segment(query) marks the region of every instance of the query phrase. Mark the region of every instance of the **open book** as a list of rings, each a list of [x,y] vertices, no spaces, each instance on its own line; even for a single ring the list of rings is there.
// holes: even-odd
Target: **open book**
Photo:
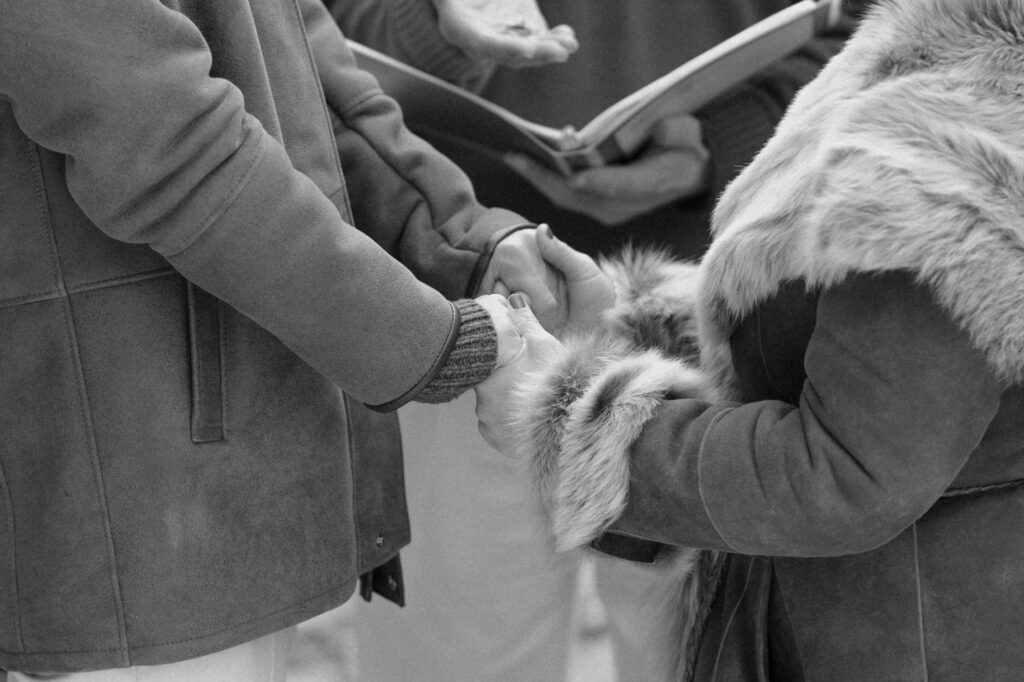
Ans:
[[[498,155],[508,152],[521,152],[565,174],[579,169],[613,163],[631,156],[645,140],[652,124],[669,113],[691,113],[771,63],[794,52],[839,20],[839,0],[802,0],[762,20],[685,63],[608,107],[579,130],[569,127],[558,129],[531,122],[481,97],[353,41],[348,41],[360,66],[375,75],[385,92],[400,102],[408,126],[415,131],[452,138]]]

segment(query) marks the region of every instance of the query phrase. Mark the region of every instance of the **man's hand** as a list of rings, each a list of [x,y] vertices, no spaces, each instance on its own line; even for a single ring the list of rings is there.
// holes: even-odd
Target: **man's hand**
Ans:
[[[567,329],[580,330],[595,329],[602,324],[602,314],[614,305],[616,296],[613,282],[597,265],[592,258],[574,249],[555,237],[549,225],[540,225],[537,231],[537,244],[542,257],[551,266],[561,273],[560,281],[565,285],[559,288],[559,319]]]
[[[516,456],[520,450],[516,447],[517,437],[512,428],[509,410],[511,406],[510,396],[516,384],[529,372],[539,369],[547,359],[554,355],[561,346],[557,340],[543,329],[529,307],[529,300],[521,293],[514,293],[509,299],[510,318],[521,339],[518,351],[504,362],[500,360],[494,373],[474,388],[477,400],[476,413],[479,423],[478,428],[485,441],[500,452],[508,456]],[[501,344],[499,340],[499,357],[501,354]]]
[[[553,62],[564,62],[579,47],[571,27],[563,25],[550,29],[534,0],[433,0],[438,16],[438,27],[445,39],[472,59],[480,61],[492,61],[500,65],[515,68],[540,65]]]
[[[525,293],[532,302],[534,312],[545,328],[554,331],[560,330],[565,321],[559,318],[559,289],[564,286],[555,270],[546,264],[542,258],[535,239],[536,229],[518,230],[500,241],[495,249],[480,285],[480,293],[494,293],[504,295],[517,291]]]
[[[700,122],[690,116],[682,115],[661,120],[652,127],[650,136],[643,150],[637,157],[625,164],[586,169],[568,177],[543,167],[528,157],[517,154],[506,156],[506,162],[558,206],[587,215],[607,226],[615,226],[674,201],[692,197],[706,190],[706,172],[710,154],[703,143]]]

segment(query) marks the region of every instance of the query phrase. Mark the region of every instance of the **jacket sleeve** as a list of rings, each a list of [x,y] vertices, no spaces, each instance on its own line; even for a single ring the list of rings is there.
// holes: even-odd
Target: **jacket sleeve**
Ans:
[[[774,64],[697,112],[710,156],[708,197],[716,199],[728,183],[750,162],[771,136],[797,91],[816,77],[826,62],[839,52],[870,0],[843,0],[840,18],[834,27],[794,54]]]
[[[672,544],[776,556],[831,556],[871,550],[890,540],[924,514],[952,482],[984,434],[999,405],[1001,386],[969,339],[932,300],[926,287],[892,290],[882,280],[826,291],[819,301],[817,322],[804,359],[807,375],[798,406],[770,400],[742,405],[684,400],[666,400],[632,446],[629,503],[613,530]]]
[[[550,501],[556,537],[563,548],[588,543],[604,531],[663,544],[775,556],[833,556],[870,550],[890,540],[924,514],[949,486],[985,432],[1000,403],[1001,385],[964,332],[934,303],[926,286],[893,287],[889,278],[858,278],[854,284],[824,291],[818,302],[817,320],[803,360],[807,376],[797,405],[771,400],[741,404],[718,401],[682,363],[646,350],[643,356],[586,357],[575,370],[561,366],[546,374],[558,389],[546,391],[544,439],[533,438],[543,498]],[[559,450],[557,467],[549,462],[553,442]],[[529,423],[542,423],[525,410]]]
[[[458,330],[455,309],[442,295],[423,284],[370,239],[344,222],[334,205],[306,176],[294,170],[282,146],[246,111],[241,93],[231,83],[210,76],[211,54],[202,34],[186,17],[153,0],[85,0],[70,3],[53,0],[0,0],[0,95],[12,102],[18,125],[35,143],[66,156],[66,183],[73,197],[97,227],[118,240],[149,244],[186,277],[252,318],[358,399],[373,405],[401,399],[435,370]],[[477,215],[463,190],[458,214]],[[402,137],[397,116],[392,116],[391,134]],[[385,347],[402,347],[404,353],[381,354]]]
[[[356,224],[397,257],[421,279],[450,297],[474,296],[493,249],[502,238],[516,229],[531,225],[517,214],[501,209],[486,209],[477,202],[471,183],[464,173],[453,163],[405,127],[397,103],[383,93],[371,75],[358,69],[341,33],[319,0],[301,0],[304,18],[328,106],[335,122],[335,133]]]

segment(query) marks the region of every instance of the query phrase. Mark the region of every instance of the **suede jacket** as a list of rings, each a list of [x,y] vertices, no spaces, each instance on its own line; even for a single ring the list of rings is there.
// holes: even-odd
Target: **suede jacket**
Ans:
[[[633,254],[609,269],[619,283],[620,303],[608,316],[619,345],[602,342],[573,345],[519,399],[558,540],[569,548],[605,535],[697,549],[686,583],[680,648],[685,677],[700,680],[1007,680],[1019,678],[1024,662],[1018,634],[1024,630],[1024,532],[1024,419],[1024,141],[1018,77],[1024,65],[1024,4],[1009,0],[911,0],[878,5],[838,57],[795,100],[771,142],[728,189],[715,210],[715,240],[699,267]]]
[[[0,0],[0,669],[53,672],[163,663],[206,654],[291,625],[338,605],[351,595],[358,576],[389,561],[409,539],[396,418],[363,405],[395,407],[415,396],[441,368],[460,328],[456,309],[447,299],[473,293],[495,241],[522,220],[514,214],[480,207],[464,174],[403,127],[399,109],[358,69],[336,25],[317,0],[122,0],[104,1]],[[374,586],[400,600],[400,575],[382,575]]]

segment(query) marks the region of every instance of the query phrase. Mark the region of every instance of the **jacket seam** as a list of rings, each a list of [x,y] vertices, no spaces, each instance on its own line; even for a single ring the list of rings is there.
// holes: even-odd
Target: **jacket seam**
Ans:
[[[723,653],[722,641],[728,636],[728,632],[740,608],[748,590],[753,566],[753,562],[748,562],[742,590],[728,616],[723,622],[722,633],[721,637],[718,642],[712,674],[712,679],[719,679],[719,666]]]
[[[224,305],[218,304],[217,309],[220,364],[220,393],[221,427],[221,439],[226,442],[229,438],[228,415],[228,377],[227,362],[230,354],[227,339],[226,325],[227,317]]]
[[[911,526],[912,532],[912,540],[914,560],[915,592],[917,610],[919,642],[921,660],[921,664],[923,675],[922,682],[928,682],[929,678],[925,642],[924,620],[918,547],[917,522]]]
[[[179,274],[172,268],[166,267],[138,273],[119,275],[87,282],[72,286],[65,285],[52,290],[3,299],[0,299],[0,309],[10,308],[40,302],[49,301],[68,296],[117,286],[123,284],[149,280]]]
[[[168,248],[164,255],[168,257],[179,255],[191,246],[218,220],[229,210],[250,182],[255,173],[255,169],[266,153],[266,141],[259,137],[257,141],[258,148],[237,181],[226,194],[226,199],[212,209],[204,219],[200,221],[196,227]],[[256,134],[257,128],[250,127],[242,141],[242,145]]]
[[[301,9],[298,4],[298,0],[292,0],[291,5],[296,17],[297,22],[300,28],[308,64],[316,78],[314,79],[318,92],[325,123],[329,132],[328,138],[334,141],[329,110],[319,71],[316,65],[316,58],[309,40],[306,26]],[[344,175],[340,160],[335,142],[334,146],[335,150],[332,158],[337,176],[342,184],[341,190],[345,189]]]
[[[80,349],[78,344],[71,302],[67,294],[43,176],[42,165],[37,147],[31,145],[31,159],[36,171],[35,191],[40,212],[47,230],[48,237],[47,244],[53,264],[58,288],[64,292],[61,308],[65,322],[64,327],[71,362],[74,368],[79,400],[78,408],[86,436],[97,493],[103,512],[102,524],[106,543],[107,559],[110,565],[110,580],[120,647],[111,650],[122,652],[122,662],[129,663],[128,642],[121,586],[117,569],[117,553],[110,524],[110,514],[89,405],[88,391],[86,387]]]
[[[772,575],[772,579],[775,585],[777,598],[781,604],[780,608],[784,611],[786,620],[792,633],[793,628],[786,593],[781,582],[778,579],[777,573],[778,567],[775,560],[771,560]],[[806,673],[805,656],[801,646],[802,644],[794,633],[792,645],[797,651],[797,663],[804,678],[807,677]]]
[[[17,632],[18,641],[23,653],[26,649],[24,638],[20,604],[20,586],[17,557],[16,528],[16,523],[8,480],[5,474],[2,462],[0,462],[0,488],[2,488],[5,512],[9,522],[11,531],[11,543],[9,560],[13,585],[12,589],[15,606],[13,618]]]
[[[724,410],[714,417],[713,417],[701,439],[701,443],[698,450],[698,460],[696,468],[697,479],[696,488],[699,500],[708,521],[714,530],[719,536],[724,544],[728,547],[728,551],[743,554],[733,546],[729,539],[722,531],[715,520],[704,498],[701,470],[702,468],[704,447],[718,421],[722,420],[731,410]]]
[[[190,417],[190,436],[195,443],[199,437],[201,432],[201,415],[205,414],[203,399],[203,355],[199,348],[200,344],[198,338],[199,314],[197,310],[196,294],[193,289],[193,285],[190,283],[186,285],[186,304],[188,311],[188,336],[190,356],[190,384],[192,413]]]
[[[757,336],[757,349],[759,358],[768,384],[776,394],[780,393],[773,376],[771,364],[768,360],[765,345],[764,333],[762,325],[762,320],[760,312],[760,308],[756,308],[753,313],[753,317],[755,321]]]
[[[178,275],[178,272],[169,267],[133,274],[121,275],[72,286],[65,285],[55,290],[0,300],[0,309],[10,308],[42,302],[50,301],[83,293],[116,287],[121,285]]]
[[[92,280],[78,285],[70,286],[65,285],[68,294],[75,294],[115,286],[122,283],[129,283],[179,274],[173,268],[167,266],[161,268],[144,271],[137,273],[127,274]]]
[[[354,447],[356,440],[353,428],[353,421],[349,404],[352,399],[347,393],[342,392],[342,400],[344,407],[346,438],[349,450],[348,463],[350,483],[354,493],[356,477],[356,455]],[[355,579],[359,578],[359,568],[362,564],[362,556],[359,506],[353,503],[352,510],[354,536],[352,544],[355,557],[356,574]],[[353,501],[355,498],[353,493]]]
[[[329,200],[334,203],[339,195],[344,204],[346,214],[342,216],[344,222],[354,226],[355,219],[350,199],[347,191],[347,187],[343,175],[342,177],[342,186],[328,196]]]

